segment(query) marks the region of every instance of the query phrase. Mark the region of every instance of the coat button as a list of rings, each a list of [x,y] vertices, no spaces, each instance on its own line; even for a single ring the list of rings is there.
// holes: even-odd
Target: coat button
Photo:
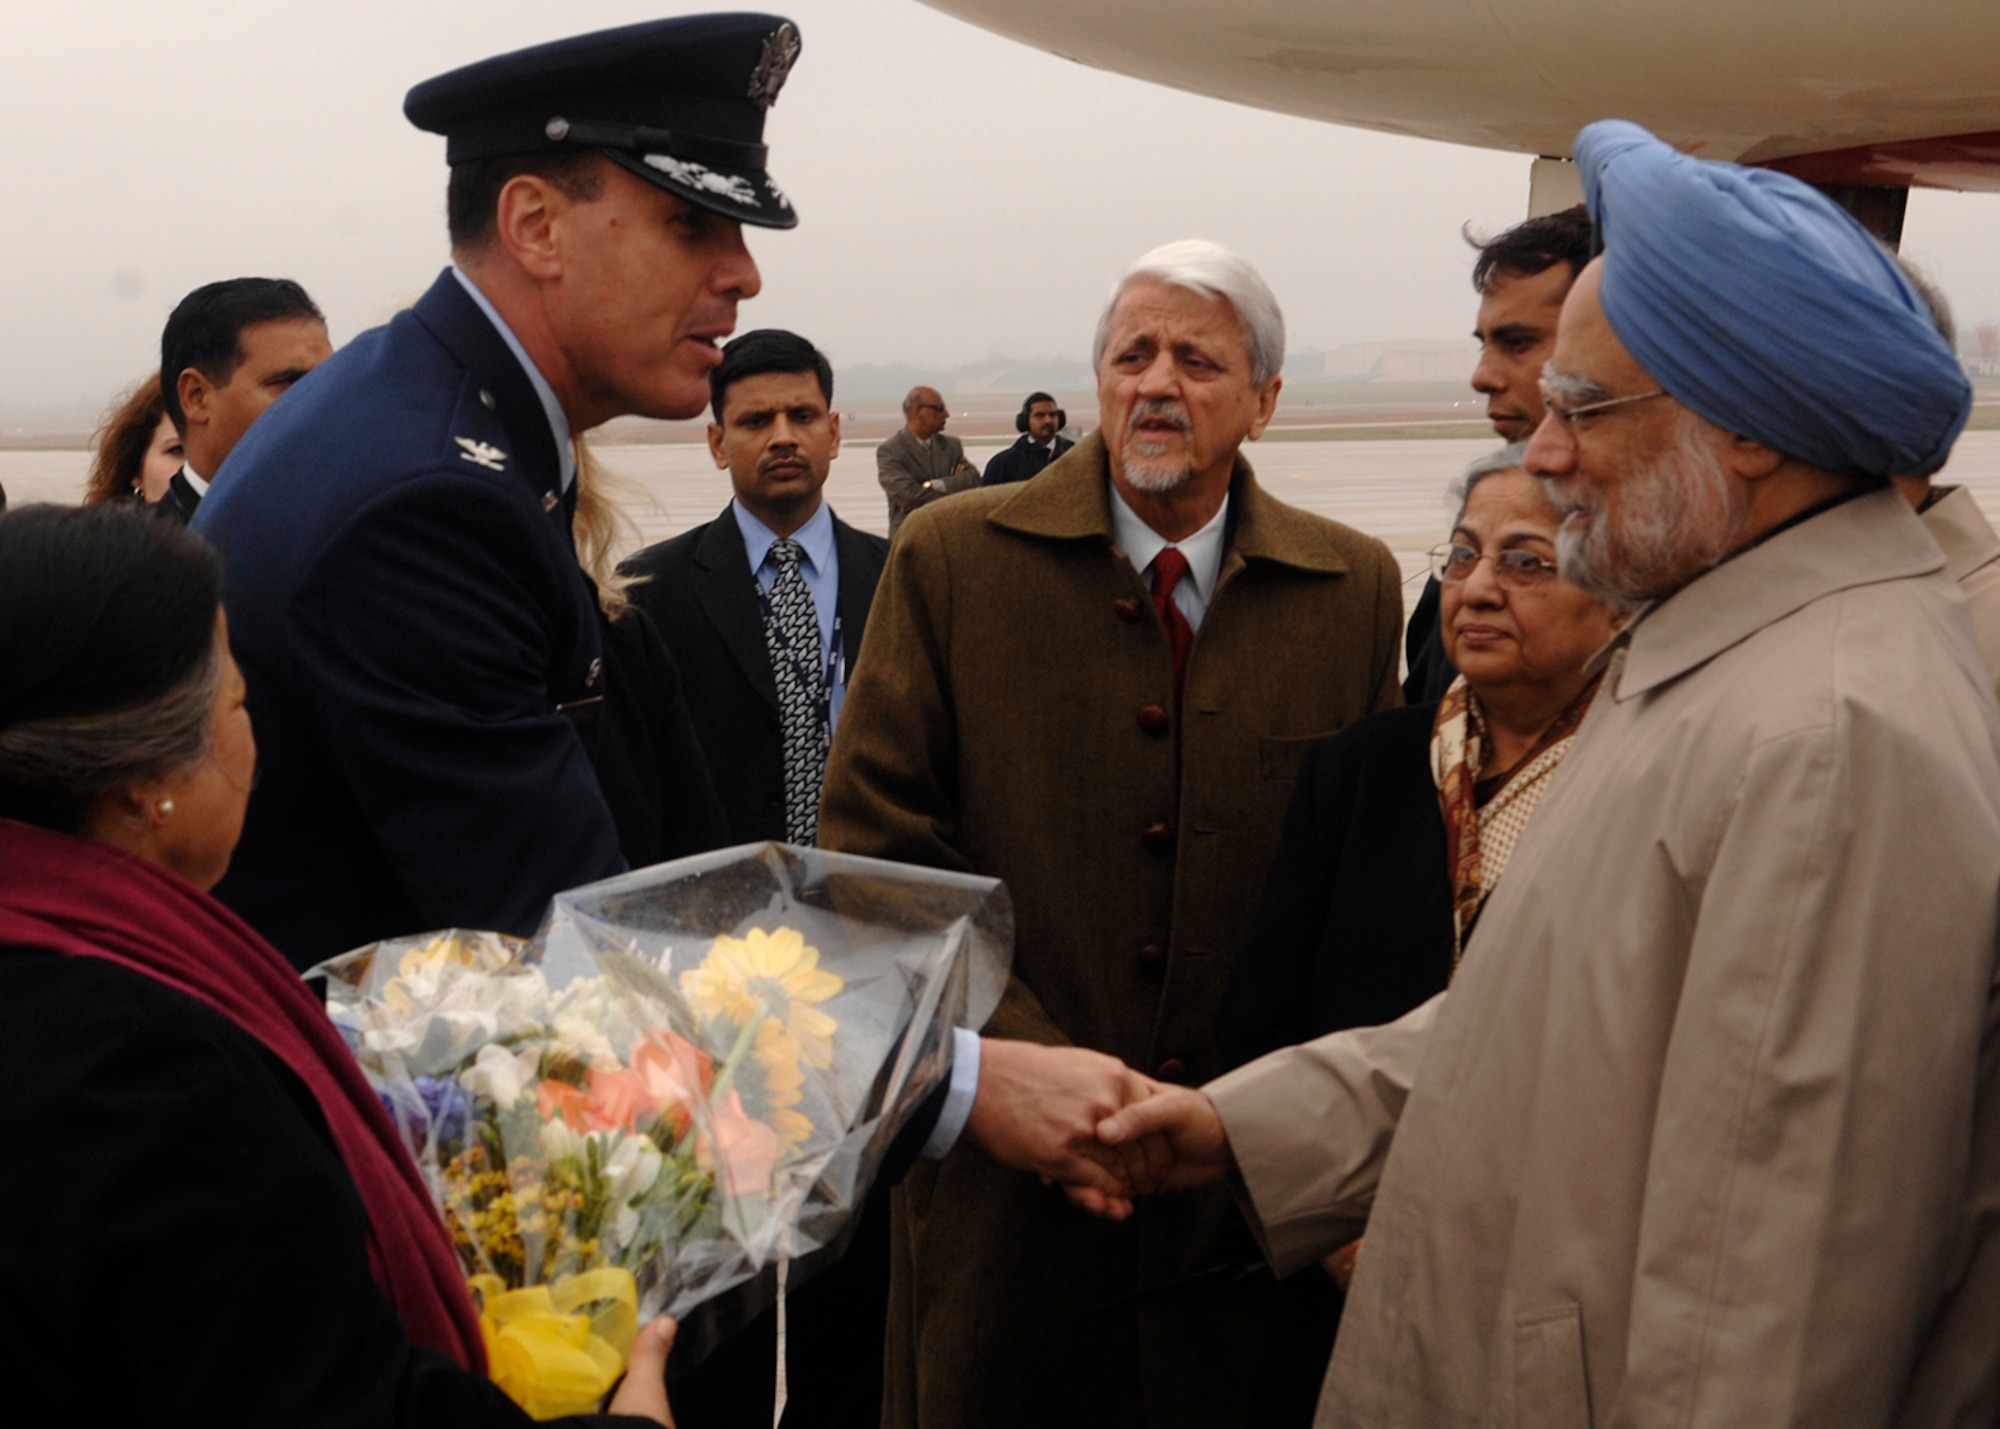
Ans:
[[[1137,960],[1142,967],[1156,968],[1166,960],[1167,950],[1164,944],[1157,942],[1149,942],[1138,949],[1136,953]]]
[[[1156,821],[1146,826],[1141,835],[1142,842],[1148,849],[1159,850],[1169,850],[1174,846],[1175,834],[1171,825],[1163,821]]]
[[[481,389],[478,394],[478,398],[482,405],[489,410],[495,409],[497,405],[495,397],[489,390]]]
[[[1119,598],[1112,602],[1113,610],[1121,620],[1129,624],[1138,622],[1141,617],[1140,603],[1137,599]]]
[[[1157,1080],[1170,1083],[1180,1083],[1186,1078],[1187,1069],[1182,1059],[1169,1057],[1158,1065],[1155,1075]]]
[[[1158,736],[1167,733],[1171,727],[1171,719],[1166,709],[1161,704],[1148,704],[1137,710],[1137,721],[1140,728],[1148,734]]]

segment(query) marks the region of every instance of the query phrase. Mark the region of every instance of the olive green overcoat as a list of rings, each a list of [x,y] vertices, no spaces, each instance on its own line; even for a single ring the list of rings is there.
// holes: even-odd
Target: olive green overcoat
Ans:
[[[1372,710],[1400,702],[1396,662],[1401,619],[1398,567],[1380,542],[1270,498],[1238,457],[1224,563],[1185,669],[1185,719],[1175,713],[1167,638],[1140,576],[1113,542],[1104,446],[1092,436],[1025,485],[978,489],[912,513],[891,552],[830,756],[819,835],[825,847],[1000,877],[1011,888],[1017,920],[1014,979],[987,1033],[1099,1048],[1150,1074],[1199,1082],[1215,1073],[1210,1027],[1229,969],[1252,920],[1304,746]],[[1108,1429],[1241,1424],[1269,1288],[1211,1276],[1182,1288],[1162,1288],[1254,1251],[1222,1194],[1162,1199],[1121,1225],[1090,1220],[1054,1191],[963,1144],[941,1162],[922,1162],[899,1190],[884,1423],[929,1428],[1076,1424]]]

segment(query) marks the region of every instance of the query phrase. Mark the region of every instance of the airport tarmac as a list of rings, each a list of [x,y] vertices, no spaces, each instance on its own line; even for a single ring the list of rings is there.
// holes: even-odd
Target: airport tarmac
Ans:
[[[1266,441],[1244,449],[1264,486],[1283,500],[1379,537],[1391,547],[1407,577],[1422,572],[1426,552],[1445,538],[1451,513],[1444,492],[1466,465],[1491,447],[1482,439]],[[633,492],[627,505],[644,544],[659,540],[715,517],[729,499],[728,481],[701,445],[605,445],[597,450],[603,465],[629,480]],[[76,451],[0,451],[0,480],[11,503],[76,500],[81,488],[89,454]],[[827,490],[835,510],[853,526],[886,533],[887,511],[875,474],[872,443],[848,443],[833,466]],[[1940,481],[1969,486],[1990,519],[2000,526],[2000,430],[1965,433]],[[967,444],[968,458],[982,466],[999,444],[976,440]]]

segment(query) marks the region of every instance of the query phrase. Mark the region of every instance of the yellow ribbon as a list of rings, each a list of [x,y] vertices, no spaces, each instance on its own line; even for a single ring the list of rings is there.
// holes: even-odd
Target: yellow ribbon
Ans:
[[[483,1274],[468,1278],[467,1286],[478,1298],[490,1377],[533,1418],[541,1420],[592,1412],[621,1375],[638,1327],[637,1287],[633,1276],[621,1268],[603,1267],[560,1278],[548,1285],[509,1290],[497,1275]]]

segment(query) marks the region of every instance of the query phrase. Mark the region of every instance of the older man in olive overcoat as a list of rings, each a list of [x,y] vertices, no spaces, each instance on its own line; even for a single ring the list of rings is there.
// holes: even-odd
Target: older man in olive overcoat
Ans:
[[[980,489],[912,513],[891,553],[830,760],[820,836],[827,847],[1001,877],[1012,891],[1017,919],[1015,977],[987,1035],[1098,1048],[1157,1078],[1199,1080],[1215,1070],[1209,1029],[1228,971],[1252,918],[1303,748],[1369,711],[1398,702],[1399,571],[1381,542],[1280,503],[1262,490],[1236,449],[1268,423],[1279,391],[1284,329],[1275,302],[1250,265],[1212,244],[1180,243],[1141,258],[1115,292],[1097,338],[1101,428],[1028,485]],[[912,1173],[898,1196],[885,1421],[898,1426],[1210,1426],[1242,1423],[1269,1286],[1231,1278],[1248,1245],[1223,1195],[1144,1205],[1123,1224],[1082,1217],[1055,1190],[965,1144]]]

